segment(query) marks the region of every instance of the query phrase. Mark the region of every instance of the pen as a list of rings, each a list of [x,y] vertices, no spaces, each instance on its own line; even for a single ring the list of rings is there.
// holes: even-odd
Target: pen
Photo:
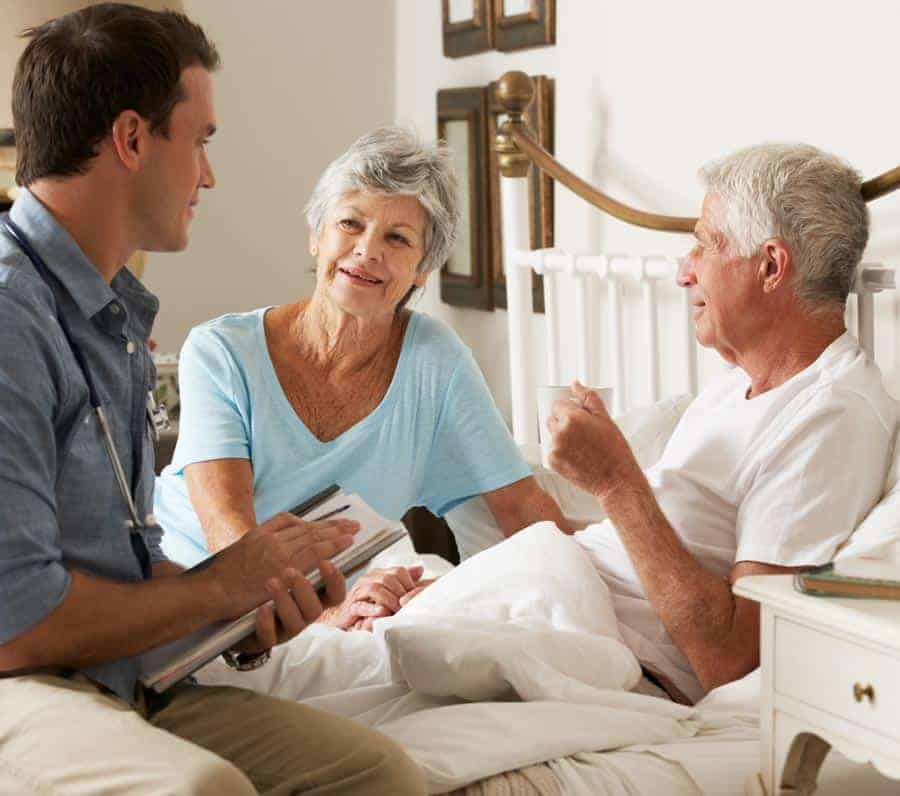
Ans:
[[[300,518],[304,518],[306,514],[323,504],[326,500],[339,491],[340,487],[334,484],[314,495],[302,503],[290,510],[290,513],[294,514]]]
[[[315,518],[314,517],[312,521],[316,522],[325,520],[345,511],[351,507],[350,504],[347,504],[342,506],[338,507]]]

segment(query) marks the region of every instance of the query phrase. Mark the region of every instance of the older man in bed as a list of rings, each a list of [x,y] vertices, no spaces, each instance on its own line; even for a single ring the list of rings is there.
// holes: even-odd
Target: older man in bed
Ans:
[[[608,520],[576,534],[610,587],[624,637],[640,661],[693,702],[715,686],[738,679],[759,665],[759,610],[757,604],[734,596],[731,584],[746,575],[787,573],[827,562],[880,496],[888,465],[896,408],[884,389],[878,368],[868,360],[844,324],[845,303],[868,237],[868,218],[857,174],[835,158],[808,146],[769,145],[745,149],[701,171],[707,190],[692,249],[679,268],[678,283],[690,292],[698,341],[737,367],[702,392],[686,410],[658,463],[642,472],[627,442],[596,395],[576,384],[576,401],[558,401],[548,422],[553,437],[552,468],[599,499]]]

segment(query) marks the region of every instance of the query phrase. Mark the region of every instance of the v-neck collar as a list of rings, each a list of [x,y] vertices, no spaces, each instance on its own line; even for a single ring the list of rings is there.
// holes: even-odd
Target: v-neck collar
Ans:
[[[411,312],[404,334],[400,353],[388,388],[376,407],[367,415],[332,439],[326,441],[318,438],[309,428],[297,412],[284,392],[268,348],[264,324],[266,313],[274,307],[269,306],[258,310],[257,343],[264,361],[269,390],[291,426],[296,427],[301,435],[312,445],[324,451],[348,441],[364,431],[372,424],[376,423],[380,415],[392,404],[407,363],[419,317],[419,313]]]

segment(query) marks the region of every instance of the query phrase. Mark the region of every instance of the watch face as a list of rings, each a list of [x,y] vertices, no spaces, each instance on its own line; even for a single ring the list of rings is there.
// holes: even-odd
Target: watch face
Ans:
[[[260,653],[247,653],[238,651],[228,650],[223,653],[223,657],[228,665],[239,671],[249,671],[260,667],[266,663],[269,659],[271,654],[268,649]]]

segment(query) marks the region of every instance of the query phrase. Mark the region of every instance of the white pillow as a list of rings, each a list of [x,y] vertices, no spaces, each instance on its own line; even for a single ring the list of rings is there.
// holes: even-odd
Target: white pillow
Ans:
[[[660,400],[651,405],[630,410],[615,420],[628,441],[641,467],[646,470],[658,461],[676,426],[694,397],[688,393]]]
[[[847,558],[869,553],[893,543],[900,544],[900,443],[900,431],[895,435],[893,457],[886,481],[885,492],[877,505],[873,508],[836,555],[836,559]]]
[[[681,395],[664,399],[651,405],[631,410],[615,420],[628,440],[641,467],[646,469],[657,461],[674,429],[692,399],[692,395]],[[567,481],[556,473],[542,467],[539,462],[539,451],[527,449],[523,446],[523,454],[532,466],[532,471],[540,486],[555,499],[565,516],[578,528],[605,520],[605,514],[596,498]],[[444,516],[455,536],[461,561],[503,540],[503,536],[484,500],[478,496],[456,507]]]
[[[455,696],[472,701],[509,699],[513,693],[524,701],[543,700],[579,701],[594,689],[631,690],[640,678],[639,664],[622,640],[607,585],[595,571],[589,557],[572,538],[559,533],[552,522],[537,523],[452,570],[394,616],[375,622],[374,636],[384,636],[392,658],[394,681],[407,683],[414,691],[437,697]]]

